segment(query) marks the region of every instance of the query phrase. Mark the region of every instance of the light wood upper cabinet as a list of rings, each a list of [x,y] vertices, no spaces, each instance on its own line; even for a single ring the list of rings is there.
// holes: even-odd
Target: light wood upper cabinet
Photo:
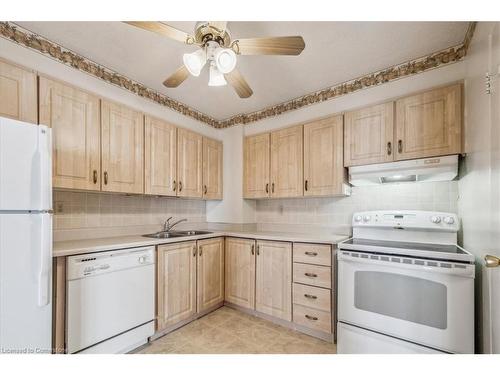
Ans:
[[[303,195],[303,127],[300,125],[276,131],[271,133],[271,197],[279,198],[288,197],[295,197]]]
[[[101,177],[100,160],[100,131],[99,100],[96,96],[79,90],[71,86],[42,77],[41,76],[39,89],[40,97],[40,124],[52,127],[53,163],[53,187],[58,188],[67,188],[89,190],[100,190]]]
[[[144,190],[143,181],[143,161],[144,141],[143,143],[144,130],[143,117],[141,113],[119,104],[113,103],[102,99],[101,106],[102,172],[102,191],[142,194]]]
[[[146,115],[144,128],[145,140],[144,171],[145,180],[144,183],[144,189],[146,194],[176,196],[177,180],[176,174],[177,172],[177,128],[169,123]]]
[[[342,115],[338,115],[332,117],[304,124],[304,196],[312,196],[333,195],[342,193],[345,173],[343,163],[343,119]]]
[[[224,302],[224,238],[215,238],[198,241],[197,276],[197,312],[202,313]]]
[[[244,151],[243,192],[244,198],[258,198],[269,197],[270,191],[270,134],[268,133],[251,136],[246,137],[244,141]]]
[[[433,90],[396,100],[396,137],[395,160],[401,160],[461,153],[462,149],[462,113],[461,84],[456,84],[451,86]]]
[[[197,260],[196,253],[197,249],[195,241],[189,241],[175,244],[158,246],[157,275],[157,330],[161,330],[181,321],[189,318],[196,313],[196,268]]]
[[[37,77],[35,72],[10,64],[0,60],[0,116],[36,124],[38,123],[37,92]]]
[[[177,195],[184,197],[192,197],[201,198],[203,185],[202,180],[202,163],[203,137],[199,134],[185,129],[179,128],[178,133],[177,159],[178,161],[177,169],[178,183]]]
[[[292,317],[292,303],[291,299],[292,287],[292,248],[291,243],[271,241],[257,241],[256,260],[256,310],[284,320],[291,321]]]
[[[234,238],[229,237],[225,239],[225,300],[233,304],[250,309],[255,309],[255,241],[246,239]]]
[[[382,104],[345,113],[344,146],[344,166],[349,166],[362,165],[392,161],[394,152],[393,137],[394,107],[393,101],[388,103]]]
[[[222,162],[223,150],[223,146],[222,142],[204,137],[203,138],[203,198],[208,199],[222,199],[223,195],[223,167]]]

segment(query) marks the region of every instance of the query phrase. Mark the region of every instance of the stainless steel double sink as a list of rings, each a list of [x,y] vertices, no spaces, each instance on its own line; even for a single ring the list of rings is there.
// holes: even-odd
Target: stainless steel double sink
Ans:
[[[150,234],[143,235],[143,237],[153,238],[160,239],[170,238],[187,237],[191,236],[209,234],[213,233],[213,232],[198,230],[192,230],[188,231],[162,231]]]

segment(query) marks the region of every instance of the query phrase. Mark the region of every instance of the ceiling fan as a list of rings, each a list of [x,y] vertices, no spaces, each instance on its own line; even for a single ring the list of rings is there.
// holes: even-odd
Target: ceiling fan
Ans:
[[[173,88],[178,86],[190,75],[199,76],[205,65],[209,65],[209,86],[222,86],[230,83],[240,98],[248,98],[254,93],[241,74],[236,68],[237,55],[299,55],[305,47],[304,39],[300,36],[271,37],[257,38],[232,39],[225,21],[198,22],[195,27],[194,36],[161,22],[130,21],[124,23],[159,34],[189,45],[196,45],[200,47],[196,52],[183,54],[183,65],[163,82],[166,87]]]

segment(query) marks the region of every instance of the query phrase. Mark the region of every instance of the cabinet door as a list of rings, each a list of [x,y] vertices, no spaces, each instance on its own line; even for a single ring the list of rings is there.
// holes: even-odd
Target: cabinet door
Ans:
[[[256,280],[256,310],[263,313],[285,320],[291,321],[292,317],[292,303],[291,299],[292,287],[292,248],[291,243],[270,241],[257,241]]]
[[[196,313],[196,241],[191,241],[175,244],[158,246],[157,273],[157,329],[161,330],[181,321],[187,319]]]
[[[387,103],[345,113],[344,152],[344,166],[352,166],[386,162],[393,161],[395,148],[393,144],[393,129],[394,107],[393,102]]]
[[[53,161],[53,188],[64,188],[90,190],[100,190],[101,175],[100,164],[100,144],[99,99],[95,96],[65,84],[50,80],[44,77],[40,77],[40,124],[46,125],[52,128]]]
[[[244,154],[243,189],[244,198],[260,198],[269,197],[270,191],[270,134],[268,133],[245,137],[244,144]]]
[[[461,84],[451,86],[426,92],[401,99],[396,102],[396,136],[397,146],[396,159],[401,160],[455,154],[462,152],[462,140],[461,136],[462,118]]]
[[[281,130],[271,133],[271,197],[279,198],[288,197],[297,197],[303,195],[303,127],[300,125]]]
[[[224,301],[224,238],[216,238],[198,241],[197,281],[197,298],[198,296],[197,310],[200,314],[216,306]]]
[[[334,195],[342,193],[342,187],[345,175],[343,163],[343,117],[340,115],[309,123],[304,125],[304,196],[315,196]]]
[[[143,117],[141,113],[124,106],[103,100],[101,104],[102,157],[102,190],[106,191],[128,193],[143,193],[143,139],[144,134]]]
[[[223,148],[222,142],[204,137],[203,140],[203,197],[206,199],[222,199],[223,183],[223,168],[222,164]]]
[[[145,186],[145,194],[175,196],[177,184],[176,178],[177,164],[177,136],[176,127],[166,122],[153,118],[149,116],[145,116],[145,160],[144,164]]]
[[[0,60],[0,117],[6,117],[17,120],[37,124],[38,120],[37,105],[37,78],[34,72],[12,65]]]
[[[191,197],[202,198],[202,141],[203,137],[196,133],[180,128],[178,130],[178,183],[178,196],[187,197]]]
[[[232,238],[227,237],[225,241],[225,299],[226,301],[245,308],[251,309],[255,309],[255,241],[246,239]]]

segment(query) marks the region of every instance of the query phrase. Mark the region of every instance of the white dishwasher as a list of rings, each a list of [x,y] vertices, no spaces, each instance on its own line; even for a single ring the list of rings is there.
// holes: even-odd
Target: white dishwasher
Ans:
[[[67,257],[67,321],[66,338],[68,353],[125,353],[147,342],[148,338],[154,334],[155,296],[155,259],[154,246],[87,254]]]

